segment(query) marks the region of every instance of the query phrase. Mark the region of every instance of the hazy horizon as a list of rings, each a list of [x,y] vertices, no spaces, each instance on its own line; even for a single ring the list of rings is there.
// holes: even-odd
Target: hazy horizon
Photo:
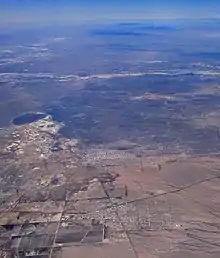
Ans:
[[[30,24],[44,25],[49,24],[66,24],[79,22],[92,21],[123,20],[155,19],[207,19],[220,18],[219,12],[220,2],[215,0],[207,1],[187,1],[174,0],[168,1],[164,0],[148,1],[141,0],[131,1],[119,0],[107,1],[95,0],[91,1],[85,0],[77,0],[73,1],[67,0],[60,1],[54,0],[55,1],[48,0],[44,1],[40,0],[25,0],[21,1],[9,0],[1,0],[0,5],[0,25],[3,26],[25,25]]]

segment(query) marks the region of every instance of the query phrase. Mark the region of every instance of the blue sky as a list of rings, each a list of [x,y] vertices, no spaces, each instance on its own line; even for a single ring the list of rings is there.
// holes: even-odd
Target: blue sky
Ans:
[[[78,21],[114,19],[118,20],[141,19],[165,19],[188,18],[216,18],[220,17],[220,0],[141,0],[0,0],[0,25],[4,24],[35,23],[45,23],[74,22]]]

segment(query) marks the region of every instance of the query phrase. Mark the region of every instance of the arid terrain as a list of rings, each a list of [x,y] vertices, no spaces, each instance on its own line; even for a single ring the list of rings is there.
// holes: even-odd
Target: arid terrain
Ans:
[[[85,27],[40,29],[0,33],[0,39],[4,42],[0,48],[0,258],[83,258],[87,257],[118,258],[220,258],[220,82],[219,37],[212,37],[220,29],[207,21],[200,25],[182,24],[153,27],[147,24],[129,24],[97,25]]]
[[[1,240],[2,257],[54,257],[119,257],[181,257],[219,257],[220,251],[219,225],[220,221],[220,191],[219,156],[193,156],[181,154],[165,155],[136,156],[120,150],[90,149],[83,151],[79,149],[77,140],[67,140],[56,134],[60,125],[53,122],[49,116],[34,123],[7,130],[2,141],[1,177],[0,186],[2,191],[0,208]]]

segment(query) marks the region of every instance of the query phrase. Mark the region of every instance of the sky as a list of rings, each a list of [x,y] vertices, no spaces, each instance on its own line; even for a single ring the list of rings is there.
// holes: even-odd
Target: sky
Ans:
[[[31,23],[41,24],[52,23],[64,23],[103,20],[128,20],[151,19],[177,19],[181,18],[188,19],[215,18],[220,18],[220,0],[0,0],[0,25],[6,25],[4,24],[14,25]]]

